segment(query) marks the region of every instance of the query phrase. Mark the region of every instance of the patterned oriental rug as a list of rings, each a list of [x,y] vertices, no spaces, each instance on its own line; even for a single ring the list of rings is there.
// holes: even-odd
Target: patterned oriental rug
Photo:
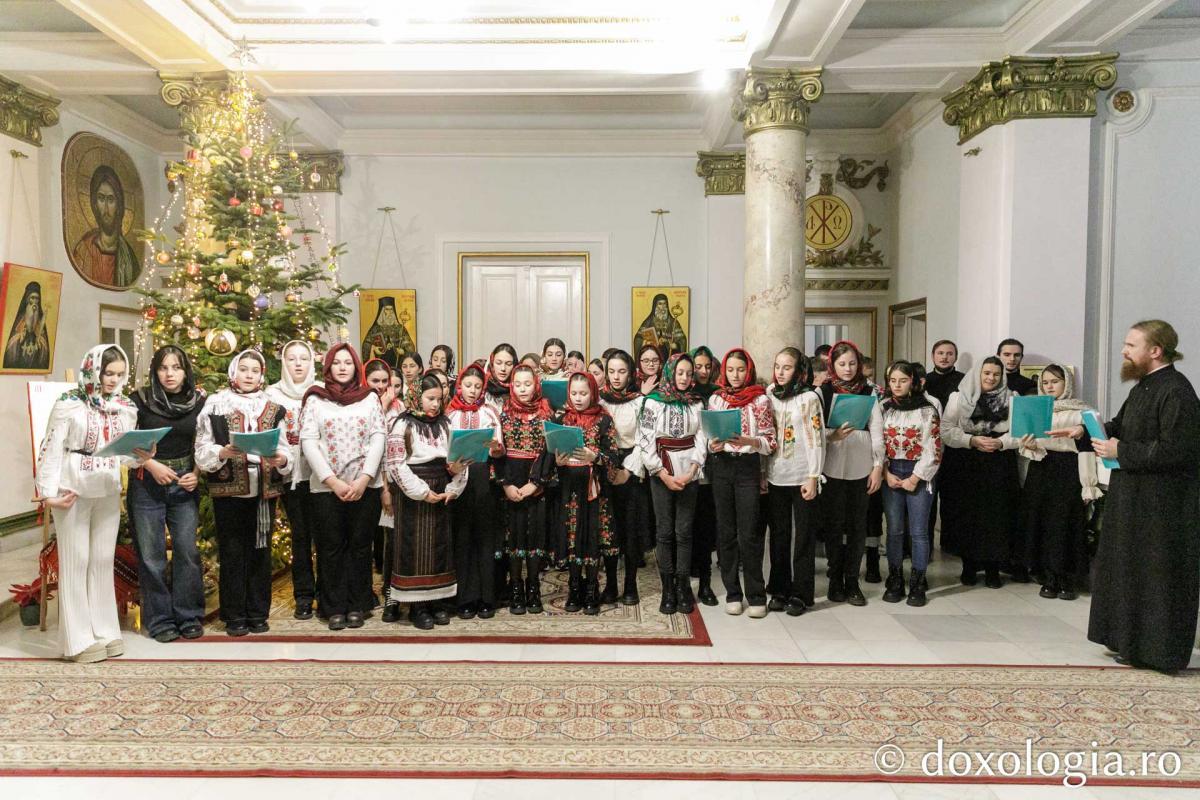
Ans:
[[[1093,784],[1200,786],[1200,673],[1174,678],[1122,668],[705,664],[644,664],[464,662],[130,661],[119,659],[91,666],[36,660],[0,660],[0,775],[271,776],[635,778],[1008,782],[1061,784],[1066,773]]]
[[[660,588],[658,578],[643,570],[639,584],[640,606],[604,606],[597,616],[566,612],[567,572],[550,571],[542,577],[543,614],[511,615],[506,608],[499,609],[491,620],[461,620],[453,616],[450,624],[425,631],[414,628],[405,614],[398,623],[382,623],[380,608],[361,628],[332,632],[320,619],[297,620],[293,617],[294,601],[290,576],[285,573],[274,581],[269,633],[239,637],[238,643],[272,642],[393,643],[470,643],[684,645],[711,646],[711,640],[698,609],[689,615],[659,615]],[[211,613],[206,636],[225,638],[224,627]]]

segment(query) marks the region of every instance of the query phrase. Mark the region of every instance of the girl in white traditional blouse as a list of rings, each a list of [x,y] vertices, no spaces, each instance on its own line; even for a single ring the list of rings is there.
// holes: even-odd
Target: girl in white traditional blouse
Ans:
[[[766,392],[774,410],[777,449],[767,461],[767,505],[770,529],[771,568],[767,589],[772,597],[768,609],[798,616],[814,604],[815,529],[812,516],[816,511],[825,453],[824,417],[820,397],[812,387],[809,360],[795,348],[787,346],[776,356],[773,367],[773,382]]]
[[[451,522],[454,538],[458,614],[461,619],[470,619],[477,615],[484,620],[494,617],[497,603],[495,573],[499,511],[497,490],[491,480],[491,462],[485,461],[469,465],[466,487],[459,500],[451,506]],[[499,416],[495,410],[484,403],[485,374],[477,365],[469,365],[458,375],[456,393],[449,405],[446,414],[452,430],[489,429],[494,432],[488,455],[495,458],[504,452]]]
[[[767,615],[767,598],[762,569],[765,529],[760,523],[760,492],[762,480],[762,457],[771,455],[776,449],[775,423],[771,404],[762,385],[758,383],[754,363],[748,352],[740,347],[727,352],[722,362],[717,390],[709,399],[710,410],[739,410],[741,422],[741,435],[727,441],[710,441],[708,448],[711,452],[707,464],[713,489],[718,535],[718,560],[726,593],[726,613],[735,615],[743,612],[743,597],[739,566],[743,574],[751,617],[761,618]]]
[[[394,520],[392,516],[392,501],[387,483],[383,480],[381,488],[381,512],[379,522],[373,535],[372,556],[374,571],[381,575],[384,588],[388,585],[391,558],[390,545],[394,538]],[[375,358],[366,362],[363,369],[365,384],[379,395],[386,422],[389,414],[399,414],[402,410],[402,394],[397,394],[392,384],[393,370],[384,360]],[[371,607],[379,605],[379,598],[372,590]]]
[[[288,518],[292,541],[292,562],[291,569],[296,619],[310,619],[313,614],[313,603],[317,596],[316,588],[320,571],[319,562],[314,570],[314,557],[316,550],[315,527],[310,506],[309,482],[310,470],[303,458],[300,443],[300,413],[305,392],[316,383],[315,355],[308,342],[293,340],[285,344],[281,353],[282,369],[281,380],[267,388],[267,397],[285,409],[285,432],[292,462],[291,478],[283,496],[283,503]]]
[[[623,605],[637,605],[640,601],[637,585],[638,564],[643,554],[643,532],[650,527],[649,496],[638,446],[639,414],[643,406],[642,396],[633,382],[636,372],[632,355],[622,350],[614,350],[607,359],[605,381],[601,384],[600,403],[613,419],[616,446],[621,460],[609,482],[614,514],[613,527],[615,542],[621,555],[605,557],[606,584],[600,599],[601,604],[615,604],[618,598],[617,575],[618,559],[623,556],[625,566],[623,588],[619,596]]]
[[[1041,597],[1075,600],[1080,579],[1086,577],[1087,563],[1084,538],[1086,503],[1100,498],[1096,458],[1088,439],[1046,438],[1024,440],[1018,453],[1031,461],[1022,492],[1020,532],[1024,539],[1026,565],[1041,573],[1043,584],[1039,593]],[[1074,380],[1070,370],[1058,364],[1051,364],[1043,369],[1038,382],[1039,393],[1054,397],[1052,430],[1068,429],[1082,424],[1082,413],[1090,408],[1088,404],[1074,396]]]
[[[903,570],[905,530],[911,535],[913,571],[909,582],[908,605],[917,607],[926,605],[927,584],[925,574],[930,559],[931,541],[929,526],[934,480],[942,458],[941,416],[935,405],[920,388],[918,370],[910,362],[898,361],[888,367],[886,374],[887,393],[882,404],[885,452],[887,459],[886,483],[883,500],[887,523],[887,557],[889,570],[883,597],[884,602],[898,602],[906,596]]]
[[[692,384],[692,359],[685,352],[670,357],[655,388],[645,398],[638,427],[638,451],[641,463],[649,477],[657,531],[656,557],[659,565],[662,593],[659,612],[663,614],[692,613],[694,602],[690,581],[692,525],[699,480],[704,463],[707,440],[701,426],[702,405],[689,394]]]
[[[442,387],[436,376],[426,375],[421,379],[418,409],[403,414],[391,422],[387,436],[386,468],[389,480],[398,487],[394,514],[397,524],[396,555],[388,594],[389,602],[413,603],[410,617],[415,627],[424,630],[432,629],[435,624],[449,624],[449,615],[437,601],[455,597],[457,590],[449,508],[445,507],[463,492],[468,480],[468,463],[447,463],[451,425],[443,412]]]
[[[883,425],[880,409],[873,404],[867,430],[855,430],[848,424],[826,431],[827,446],[824,473],[827,479],[824,506],[830,517],[828,531],[832,541],[826,542],[831,572],[828,593],[830,602],[848,602],[852,605],[863,606],[866,600],[859,586],[859,573],[866,546],[868,497],[881,489],[884,458]],[[862,355],[852,342],[842,341],[833,346],[828,354],[829,378],[820,388],[826,422],[836,394],[847,394],[875,396],[875,388],[862,372]]]
[[[114,555],[120,519],[121,463],[134,463],[131,459],[97,458],[93,454],[115,438],[136,427],[137,409],[121,392],[128,376],[127,357],[117,345],[100,345],[88,351],[79,370],[78,387],[60,396],[53,406],[39,452],[36,479],[38,495],[51,510],[58,535],[60,608],[59,638],[64,659],[82,663],[98,662],[124,653],[117,612],[113,579]],[[154,453],[138,452],[142,461]]]
[[[195,463],[207,476],[207,485],[213,504],[218,543],[220,616],[230,637],[267,632],[271,598],[271,534],[274,522],[275,500],[283,494],[286,478],[294,467],[286,436],[282,430],[274,456],[264,458],[243,452],[231,444],[232,433],[264,432],[280,426],[286,418],[286,409],[266,396],[266,359],[256,350],[245,350],[231,360],[228,372],[229,387],[209,397],[199,416],[195,444]]]
[[[371,565],[373,536],[381,515],[382,460],[385,444],[384,418],[378,393],[363,383],[361,362],[353,347],[344,342],[331,347],[324,360],[324,387],[311,387],[306,394],[302,413],[301,438],[304,455],[311,468],[310,489],[312,506],[319,532],[318,545],[323,570],[320,605],[332,631],[361,627],[372,606],[373,593]]]

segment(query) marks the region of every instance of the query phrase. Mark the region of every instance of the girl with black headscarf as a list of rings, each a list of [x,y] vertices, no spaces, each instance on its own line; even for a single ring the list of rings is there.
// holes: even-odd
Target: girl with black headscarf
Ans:
[[[205,400],[205,392],[196,386],[192,366],[185,352],[173,344],[158,349],[151,358],[149,383],[131,396],[137,408],[139,429],[171,428],[157,446],[155,457],[130,474],[127,502],[137,548],[143,624],[151,637],[160,642],[170,642],[180,637],[197,638],[203,634],[204,596],[202,569],[196,542],[199,509],[198,478],[193,452],[197,418]],[[172,549],[169,586],[167,578],[166,531],[170,526]]]

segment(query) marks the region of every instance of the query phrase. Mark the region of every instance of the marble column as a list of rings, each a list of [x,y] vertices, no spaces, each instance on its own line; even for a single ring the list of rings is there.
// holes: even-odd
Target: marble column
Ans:
[[[768,369],[776,352],[786,346],[804,347],[805,234],[804,221],[805,183],[805,156],[809,106],[822,95],[821,69],[799,70],[750,68],[744,89],[734,115],[743,122],[746,147],[745,188],[745,218],[746,230],[743,293],[743,344],[759,365],[760,374]]]

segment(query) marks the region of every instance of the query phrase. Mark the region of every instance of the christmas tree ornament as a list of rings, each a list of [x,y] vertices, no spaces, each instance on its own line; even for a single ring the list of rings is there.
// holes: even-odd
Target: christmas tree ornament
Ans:
[[[299,295],[293,292],[290,292],[285,295],[285,301],[288,303],[297,303],[300,299]]]
[[[245,145],[239,149],[239,153],[242,158],[246,159],[250,158],[253,153],[252,149],[249,145]]]
[[[313,171],[309,176],[310,184],[316,185],[320,183],[321,177],[318,171]]]
[[[270,303],[269,295],[261,294],[254,298],[254,306],[260,310],[264,310],[269,307]]]
[[[264,210],[262,206],[256,203],[255,203],[250,206],[250,210],[253,216],[263,216]]]
[[[205,202],[203,198],[197,197],[191,201],[191,207],[194,214],[198,214],[203,211]]]
[[[173,326],[179,327],[184,323],[184,319],[182,315],[178,314],[174,314],[169,318]]]
[[[255,254],[253,250],[249,249],[244,249],[241,254],[241,259],[243,262],[248,264],[254,261]]]
[[[208,331],[204,339],[206,349],[214,355],[223,356],[232,354],[237,348],[237,337],[232,331],[222,328],[216,328]]]
[[[158,314],[157,308],[152,305],[146,307],[143,313],[146,320],[152,321],[156,319]]]
[[[277,184],[272,186],[272,194],[278,196],[283,194],[283,187]]]
[[[189,162],[194,163],[198,161],[200,156],[198,150],[193,148],[189,148],[186,153],[186,160]]]
[[[188,338],[194,341],[200,338],[201,332],[199,328],[194,326],[190,326],[187,330],[187,334]]]
[[[231,286],[227,274],[222,272],[219,277],[217,285],[218,291],[223,294],[230,292]]]
[[[291,237],[293,230],[290,226],[286,225],[280,226],[279,232],[282,237],[287,238]]]
[[[353,296],[356,298],[360,297],[360,291],[356,288],[353,292]]]
[[[178,180],[179,176],[178,172],[171,170],[166,173],[166,176],[169,181],[173,181]]]
[[[192,324],[195,326],[200,326],[201,324],[201,320],[199,316],[198,315],[192,317]]]
[[[169,193],[174,194],[177,190],[177,185],[175,180],[167,180],[167,189]]]
[[[166,265],[170,263],[172,259],[172,257],[170,253],[166,251],[158,251],[155,255],[155,259],[159,265]]]
[[[273,207],[275,211],[280,212],[284,211],[284,202],[280,199],[276,199],[273,203]]]
[[[293,161],[298,161],[299,155],[295,150],[291,150],[288,154],[289,159]]]
[[[318,341],[320,337],[320,332],[316,329],[311,329],[308,333],[308,338],[312,341]]]
[[[240,199],[235,196],[233,196],[228,199],[228,205],[231,207],[238,207],[241,203]]]
[[[276,170],[280,168],[280,163],[278,159],[273,157],[269,160],[268,165],[271,170]]]
[[[188,275],[193,277],[198,276],[201,272],[201,267],[198,263],[194,262],[190,262],[186,267],[186,271]]]
[[[247,287],[246,293],[252,298],[256,298],[260,295],[261,291],[260,287],[256,284],[252,283]]]

